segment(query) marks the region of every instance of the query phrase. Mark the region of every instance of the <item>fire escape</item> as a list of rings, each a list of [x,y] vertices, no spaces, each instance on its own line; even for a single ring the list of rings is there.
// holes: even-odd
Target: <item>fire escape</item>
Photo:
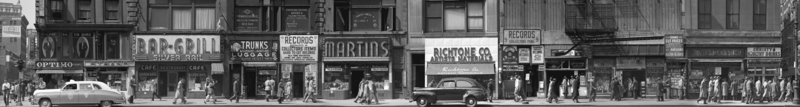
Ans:
[[[639,21],[639,23],[644,23],[650,26],[650,22],[645,18],[643,18],[642,12],[636,0],[566,0],[565,21],[565,33],[570,38],[574,45],[568,51],[573,51],[579,46],[586,45],[590,45],[593,43],[610,43],[612,47],[605,47],[601,49],[603,52],[616,53],[625,52],[618,42],[619,41],[650,40],[663,38],[663,36],[647,36],[621,37],[617,36],[617,32],[619,29],[617,18],[638,18],[645,21]],[[645,34],[646,35],[652,34],[652,32]]]

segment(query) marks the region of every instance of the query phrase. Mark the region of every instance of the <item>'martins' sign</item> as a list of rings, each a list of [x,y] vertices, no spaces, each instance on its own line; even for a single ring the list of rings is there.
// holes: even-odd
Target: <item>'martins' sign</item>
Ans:
[[[221,59],[220,46],[220,37],[216,35],[137,35],[135,41],[134,47],[135,51],[134,56],[136,60],[141,61],[218,61]]]

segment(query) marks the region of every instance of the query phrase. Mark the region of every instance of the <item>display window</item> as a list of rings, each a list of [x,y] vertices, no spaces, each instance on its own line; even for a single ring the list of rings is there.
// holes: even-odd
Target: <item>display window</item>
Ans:
[[[207,74],[205,73],[189,73],[189,75],[187,79],[188,87],[190,91],[204,91],[205,89],[203,83],[205,83],[205,79],[207,76]]]
[[[137,75],[139,76],[137,82],[139,85],[139,91],[153,91],[153,88],[159,87],[157,86],[156,85],[158,76],[157,73],[153,72],[141,72]]]

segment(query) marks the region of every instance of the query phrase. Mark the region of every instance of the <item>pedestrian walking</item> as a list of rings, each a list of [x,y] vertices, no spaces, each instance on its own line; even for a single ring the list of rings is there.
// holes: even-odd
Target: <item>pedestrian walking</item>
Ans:
[[[786,92],[784,101],[787,102],[788,102],[793,99],[794,94],[796,94],[794,88],[797,82],[795,78],[789,78],[789,80],[787,80],[787,84],[785,88]]]
[[[657,86],[657,101],[664,101],[664,94],[666,90],[665,89],[663,81],[660,78],[655,81]]]
[[[705,79],[704,77],[702,81],[701,82],[700,87],[700,91],[698,100],[695,102],[700,103],[698,102],[703,101],[703,104],[707,104],[708,93],[708,89],[709,79],[707,76]]]
[[[715,102],[716,96],[715,97],[716,93],[717,80],[715,76],[712,76],[710,80],[709,81],[711,82],[709,82],[707,90],[708,90],[708,97],[709,98],[705,99],[711,102]]]
[[[186,80],[184,78],[180,78],[178,85],[175,92],[175,96],[172,103],[175,104],[177,104],[178,99],[181,99],[181,103],[184,104],[186,103],[186,99],[185,97],[187,89],[186,84],[187,86]]]
[[[682,100],[686,99],[687,94],[686,91],[687,87],[685,81],[686,81],[685,78],[680,78],[678,82],[676,83],[678,83],[678,87],[680,100]]]
[[[569,83],[569,77],[566,76],[562,79],[561,83],[562,83],[561,87],[562,91],[562,95],[563,95],[565,99],[569,97],[570,96],[569,93],[570,84]]]
[[[285,80],[284,93],[285,94],[284,97],[286,98],[284,98],[285,100],[294,101],[293,90],[293,83],[290,79],[286,78]]]
[[[572,96],[573,98],[572,99],[575,103],[579,103],[579,95],[580,97],[578,90],[579,92],[580,84],[580,80],[576,74],[572,80],[572,92],[573,96]]]
[[[757,80],[754,85],[756,90],[755,91],[753,99],[755,103],[756,100],[760,101],[760,100],[763,96],[763,87],[764,87],[762,83],[763,83],[762,80]]]
[[[284,91],[286,91],[284,87],[285,87],[286,81],[287,80],[279,79],[277,86],[276,94],[278,103],[280,104],[284,101],[285,97]]]
[[[308,76],[307,79],[306,84],[305,82],[306,92],[304,94],[304,98],[303,102],[309,102],[316,103],[316,98],[314,98],[314,97],[316,93],[316,85],[314,80],[313,77]]]
[[[2,85],[2,89],[3,99],[5,106],[8,106],[10,102],[9,99],[10,101],[10,91],[12,87],[10,83],[8,81],[4,81],[4,83]]]
[[[130,88],[131,86],[131,93],[129,99],[128,97],[128,102],[129,104],[133,104],[134,102],[134,100],[136,96],[135,97],[138,87],[138,83],[135,81],[137,81],[133,76],[129,76],[131,77],[128,77],[129,81],[130,81],[128,85],[129,85]]]
[[[551,78],[548,85],[548,97],[547,102],[550,103],[554,102],[558,103],[558,97],[559,93],[558,90],[558,84],[555,83],[557,83],[556,78],[552,78],[551,76]]]
[[[162,99],[160,95],[159,96],[159,91],[157,90],[159,90],[158,86],[159,82],[157,78],[155,79],[154,79],[150,81],[151,83],[150,89],[152,97],[151,95],[151,101],[154,101],[155,98],[158,98],[160,102]]]
[[[216,81],[211,77],[207,77],[205,80],[204,89],[205,87],[205,92],[206,96],[205,97],[204,104],[208,102],[212,102],[212,104],[216,104],[216,98],[214,98],[214,86],[216,85]]]
[[[35,84],[39,82],[34,81],[30,81],[28,85],[26,85],[26,89],[27,91],[25,93],[27,97],[28,95],[27,100],[33,104],[33,93],[36,89],[37,85]]]
[[[493,96],[494,94],[495,82],[494,80],[490,78],[490,79],[486,81],[487,85],[486,90],[487,90],[486,94],[487,92],[487,98],[488,102],[492,103],[494,98]],[[550,88],[552,88],[551,86]],[[552,81],[551,82],[552,84]]]
[[[26,87],[22,85],[24,85],[23,81],[19,81],[19,79],[14,86],[14,90],[15,90],[14,92],[16,95],[15,99],[17,106],[22,106],[22,101],[24,98],[24,93],[25,89],[23,88]]]
[[[743,81],[741,85],[738,86],[741,88],[741,95],[740,97],[741,103],[746,103],[747,98],[745,98],[749,95],[750,89],[749,87],[752,85],[749,85],[751,81],[750,81],[749,77],[745,77],[744,82]]]
[[[275,80],[271,79],[271,77],[267,77],[267,81],[266,79],[264,83],[265,85],[265,98],[266,102],[269,102],[269,100],[272,96],[273,90],[274,92],[273,88],[275,85]]]
[[[525,100],[525,96],[522,95],[525,94],[521,91],[523,91],[522,87],[524,86],[523,82],[521,78],[521,76],[517,75],[515,76],[514,77],[514,82],[515,80],[514,84],[515,88],[514,87],[515,102],[525,101],[523,100]]]
[[[786,79],[782,78],[781,77],[781,81],[780,81],[778,90],[780,90],[780,93],[779,93],[777,101],[779,102],[783,102],[785,98],[785,96],[784,96],[787,92],[786,88],[787,84]]]
[[[232,86],[233,90],[232,90],[233,92],[230,98],[228,98],[230,102],[234,102],[235,99],[236,102],[234,103],[239,103],[240,98],[241,84],[241,83],[238,77],[237,77],[233,79],[235,80],[234,81]]]
[[[367,87],[366,87],[368,94],[368,104],[379,104],[379,100],[377,96],[377,91],[376,87],[377,83],[376,84],[375,78],[371,77],[368,80]]]
[[[596,93],[597,89],[597,86],[595,81],[589,81],[589,98],[590,96],[589,102],[595,102],[597,91]]]
[[[721,86],[722,96],[721,100],[728,100],[728,99],[730,95],[728,88],[730,87],[730,86],[729,82],[725,80],[720,80],[722,81]]]
[[[634,92],[632,93],[634,98],[635,99],[639,99],[637,98],[641,97],[641,89],[642,87],[638,80],[637,81],[634,77],[634,79],[632,79],[632,83],[631,83],[633,87]]]

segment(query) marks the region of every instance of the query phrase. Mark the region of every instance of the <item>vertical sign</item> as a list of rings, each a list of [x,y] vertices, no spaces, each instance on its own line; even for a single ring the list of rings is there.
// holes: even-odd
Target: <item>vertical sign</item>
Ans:
[[[666,54],[665,56],[669,58],[677,58],[684,57],[683,38],[681,35],[667,35],[665,39],[665,44]]]
[[[318,39],[317,35],[280,35],[280,61],[317,61],[318,53]]]
[[[544,48],[541,46],[532,46],[531,49],[532,62],[530,63],[539,64],[543,64],[545,62],[544,57]]]
[[[519,61],[519,63],[531,63],[531,52],[530,48],[518,48],[518,52],[519,56],[518,55]]]

